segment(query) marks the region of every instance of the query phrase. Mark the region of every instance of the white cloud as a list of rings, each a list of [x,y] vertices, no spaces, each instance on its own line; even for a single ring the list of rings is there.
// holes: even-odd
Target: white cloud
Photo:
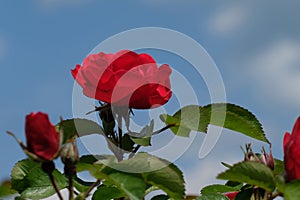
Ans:
[[[216,175],[221,172],[224,171],[224,166],[223,168],[220,164],[220,160],[215,159],[211,160],[205,160],[199,164],[194,167],[191,171],[186,172],[185,176],[186,182],[186,193],[188,194],[192,194],[199,195],[200,193],[201,188],[211,184],[223,183],[225,181],[221,181],[216,179]]]
[[[224,34],[228,34],[233,32],[240,28],[243,23],[247,20],[247,12],[246,7],[238,4],[234,4],[234,5],[224,7],[220,9],[217,9],[216,11],[211,17],[208,23],[208,27],[211,32],[221,35]]]
[[[224,180],[219,180],[215,177],[219,174],[227,169],[220,163],[223,162],[230,164],[234,164],[243,160],[243,153],[240,148],[240,146],[244,146],[244,144],[252,143],[252,147],[255,152],[260,152],[261,146],[265,145],[255,140],[244,135],[230,130],[224,129],[216,145],[208,155],[204,159],[200,159],[197,157],[203,137],[196,139],[192,148],[185,156],[187,156],[185,164],[182,169],[186,183],[186,194],[200,194],[200,190],[204,187],[213,184],[221,184],[225,182]],[[178,168],[181,168],[180,164]]]
[[[251,80],[255,85],[260,85],[256,88],[264,98],[268,98],[271,102],[277,103],[300,107],[300,92],[299,88],[300,82],[300,42],[291,40],[281,40],[270,44],[264,49],[256,54],[249,62],[248,60],[248,66],[250,66]]]

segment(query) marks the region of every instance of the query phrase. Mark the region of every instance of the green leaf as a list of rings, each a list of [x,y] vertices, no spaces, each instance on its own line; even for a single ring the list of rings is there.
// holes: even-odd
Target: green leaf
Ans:
[[[128,134],[124,134],[124,136],[122,138],[122,149],[126,151],[131,152],[133,149],[135,143],[134,142]]]
[[[139,177],[137,177],[132,174],[118,172],[114,173],[108,175],[109,179],[123,192],[132,200],[139,200],[143,199],[145,190],[146,189],[146,185],[143,179]]]
[[[159,188],[155,186],[149,186],[148,184],[147,188],[148,187],[145,192],[145,196],[146,195],[154,191],[159,190]]]
[[[273,173],[270,168],[265,165],[261,163],[249,161],[245,161],[245,162],[238,163],[234,165],[229,169],[222,173],[217,176],[217,178],[222,179],[247,183],[253,185],[255,185],[264,189],[270,192],[275,188],[275,182]]]
[[[100,126],[95,122],[90,120],[84,119],[77,118],[73,119],[70,119],[64,120],[57,124],[56,126],[59,131],[60,128],[63,132],[63,143],[69,142],[70,141],[77,137],[93,134],[99,134],[103,135],[105,133],[104,132],[101,126]]]
[[[83,180],[76,176],[76,177],[73,178],[74,187],[80,192],[82,193],[88,191],[88,190],[90,187],[94,182],[87,182]]]
[[[172,125],[172,127],[170,129],[175,135],[183,137],[189,137],[191,131],[192,130],[186,127],[182,124],[181,125],[180,119],[171,116],[166,114],[162,114],[161,116],[160,114],[160,119],[167,125]]]
[[[165,192],[166,192],[169,197],[175,199],[183,199],[185,191],[183,174],[182,173],[175,165],[167,161],[153,156],[146,153],[138,153],[136,159],[138,159],[146,163],[148,160],[148,164],[150,167],[150,170],[152,165],[156,170],[143,173],[142,176],[146,179],[147,183],[156,186]],[[157,169],[160,165],[163,168]]]
[[[10,194],[16,193],[12,190],[11,189],[11,181],[7,180],[6,180],[2,182],[0,186],[0,197],[5,196],[12,195]]]
[[[17,163],[12,170],[11,176],[12,184],[12,188],[19,192],[22,198],[40,199],[48,197],[54,194],[55,191],[50,180],[48,175],[42,170],[40,164],[36,162],[26,159],[27,160],[22,160]],[[66,179],[64,175],[63,175],[58,171],[54,169],[53,175],[57,185],[59,189],[66,188],[68,184]]]
[[[164,114],[160,116],[161,120],[167,124],[168,125],[174,125],[174,126],[170,128],[174,133],[174,134],[185,137],[188,137],[191,130],[202,132],[206,133],[209,122],[210,117],[208,112],[200,106],[194,105],[191,105],[184,107],[179,110],[172,116]]]
[[[243,190],[236,195],[234,199],[235,200],[251,200],[251,199],[253,192],[253,188],[248,188],[250,189]]]
[[[247,110],[239,106],[233,104],[225,103],[218,103],[214,104],[210,104],[203,107],[196,105],[191,105],[184,107],[179,110],[172,116],[165,114],[160,116],[161,120],[167,125],[172,125],[171,129],[174,134],[185,137],[189,137],[191,130],[206,133],[209,124],[226,128],[231,130],[236,131],[253,138],[265,142],[270,143],[266,137],[262,128],[262,126],[255,116]]]
[[[95,191],[93,195],[92,200],[107,200],[116,199],[124,196],[124,195],[119,189],[115,187],[111,187],[101,186]]]
[[[94,156],[88,155],[90,156],[85,156],[81,158],[78,164],[81,170],[88,170],[91,174],[93,176],[97,179],[101,180],[105,180],[105,184],[116,187],[124,194],[133,200],[138,200],[143,198],[146,188],[146,184],[142,177],[136,174],[132,173],[132,174],[120,171],[111,167],[115,166],[119,165],[118,164],[114,156]],[[95,159],[99,159],[95,163]]]
[[[110,155],[85,155],[80,157],[79,161],[76,166],[77,168],[77,172],[87,171],[94,170],[95,168],[94,162],[95,164],[97,161],[97,168],[101,167],[105,167],[106,166],[101,165],[101,163],[102,162],[108,163],[115,160],[116,159],[114,156]]]
[[[279,192],[284,193],[285,187],[285,180],[284,175],[277,175],[276,177],[275,175],[275,179],[276,187],[278,188],[276,188]]]
[[[300,180],[289,183],[285,185],[284,198],[286,200],[299,200],[300,194],[300,181],[298,181]]]
[[[275,175],[279,175],[284,173],[285,170],[284,166],[284,162],[278,159],[274,159],[274,169],[273,171]]]
[[[82,158],[80,162],[81,168],[82,169],[86,168],[95,178],[100,179],[104,179],[112,185],[116,186],[123,192],[130,196],[130,190],[125,190],[124,188],[120,188],[120,183],[114,178],[113,174],[117,174],[130,177],[137,179],[137,181],[133,181],[132,184],[141,184],[143,187],[143,195],[145,191],[145,184],[155,186],[160,189],[166,192],[169,197],[175,199],[184,199],[184,181],[182,173],[175,165],[167,161],[145,153],[138,153],[131,159],[118,162],[114,159],[104,159],[97,162],[93,162],[92,166],[88,163],[81,163],[83,159],[89,160],[87,161],[91,163],[91,158],[87,159],[89,157]],[[143,184],[138,182],[138,180],[142,180]],[[140,192],[142,189],[140,187]]]
[[[207,132],[207,128],[210,120],[209,112],[207,112],[207,110],[202,108],[201,106],[194,105],[190,105],[184,107],[175,113],[174,117],[181,120],[179,121],[186,127],[192,130],[199,131],[197,132],[202,132],[206,133]]]
[[[83,155],[85,156],[81,156],[78,163],[76,165],[77,172],[87,171],[91,168],[93,168],[93,163],[97,162],[96,155]]]
[[[203,195],[197,198],[196,200],[228,200],[230,199],[225,196],[221,194],[205,194],[207,195]]]
[[[184,197],[186,198],[183,200],[194,200],[198,198],[199,196],[192,195],[188,195]]]
[[[248,136],[261,141],[265,142],[270,143],[266,137],[262,128],[262,125],[252,113],[246,109],[236,105],[228,103],[217,103],[215,104],[210,104],[203,107],[203,109],[207,110],[210,114],[210,116],[213,115],[213,117],[210,121],[210,124],[226,128],[235,131],[242,133]],[[224,122],[224,117],[226,113],[226,117]]]
[[[221,164],[227,168],[231,168],[232,166],[231,165],[224,162],[221,162]]]
[[[131,139],[134,143],[139,145],[142,146],[151,146],[151,137],[147,137],[141,138],[131,137]]]
[[[243,186],[243,184],[239,182],[233,181],[228,181],[224,184],[227,186],[236,188],[241,189]]]
[[[91,174],[98,179],[103,179],[105,180],[105,184],[107,184],[110,186],[114,186],[131,199],[134,200],[139,200],[143,198],[146,188],[146,184],[142,178],[136,175],[132,174],[119,172],[113,169],[107,170],[109,168],[101,166],[103,167],[102,168],[97,170],[93,170],[92,169]]]
[[[151,138],[153,133],[154,125],[154,120],[151,120],[149,127],[148,125],[143,128],[140,133],[130,133],[131,137],[131,138],[134,142],[136,144],[143,146],[151,146]]]
[[[183,199],[185,190],[184,185],[184,181],[182,173],[175,165],[165,160],[156,157],[146,153],[138,153],[131,159],[123,161],[114,165],[109,165],[122,171],[133,172],[140,173],[144,178],[147,183],[153,186],[155,186],[167,193],[170,198],[177,199]]]
[[[224,185],[214,184],[216,185],[210,185],[205,187],[201,190],[201,194],[205,194],[216,193],[222,193],[235,191],[239,191],[240,188],[237,188]]]

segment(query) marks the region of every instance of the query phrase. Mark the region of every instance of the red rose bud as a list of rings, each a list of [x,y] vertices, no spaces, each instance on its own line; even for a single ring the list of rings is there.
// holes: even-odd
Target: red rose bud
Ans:
[[[267,165],[267,166],[273,170],[274,170],[274,159],[272,155],[272,151],[270,148],[270,152],[269,155],[266,153],[264,147],[262,150],[262,155],[260,157],[260,162]]]
[[[57,155],[59,150],[59,138],[55,128],[49,120],[48,115],[44,113],[40,112],[36,113],[30,113],[30,114],[26,116],[25,130],[26,134],[27,147],[26,150],[40,159],[44,161],[50,161],[54,159]]]
[[[233,191],[235,192],[230,192],[222,194],[224,195],[230,199],[230,200],[234,200],[235,197],[238,193],[238,191]]]
[[[297,121],[296,121],[291,134],[287,132],[285,133],[283,142],[284,154],[284,161],[286,174],[289,181],[300,179],[300,117],[298,117]]]
[[[171,70],[168,65],[164,64],[159,67],[151,56],[147,54],[140,54],[127,50],[123,50],[113,54],[106,54],[102,52],[96,54],[92,54],[86,57],[81,65],[77,65],[75,69],[71,70],[72,75],[79,85],[83,88],[83,92],[86,96],[117,106],[128,106],[129,108],[140,109],[146,109],[160,106],[168,102],[172,95],[170,83],[170,78]]]

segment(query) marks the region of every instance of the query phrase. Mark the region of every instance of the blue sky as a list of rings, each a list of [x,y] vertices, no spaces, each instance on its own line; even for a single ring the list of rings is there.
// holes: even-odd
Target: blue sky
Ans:
[[[58,121],[59,116],[66,118],[72,117],[72,91],[74,82],[69,70],[82,61],[87,54],[100,42],[113,35],[129,29],[149,26],[168,28],[184,33],[198,42],[206,49],[220,70],[225,86],[228,102],[235,103],[247,108],[255,114],[262,123],[268,137],[273,144],[274,157],[282,158],[282,143],[283,133],[291,130],[295,120],[300,114],[300,26],[298,10],[300,3],[295,1],[246,1],[242,2],[232,1],[201,1],[192,0],[188,3],[180,0],[126,1],[66,0],[34,0],[22,1],[13,0],[0,2],[0,40],[1,88],[0,137],[0,180],[7,178],[14,163],[25,156],[13,139],[4,134],[9,129],[24,141],[24,123],[25,115],[33,111],[48,112],[54,124]],[[176,162],[186,175],[188,192],[197,193],[200,187],[209,183],[218,182],[213,178],[223,169],[219,161],[230,162],[237,161],[243,158],[239,146],[247,142],[254,142],[257,152],[263,144],[230,131],[224,131],[216,146],[207,158],[200,160],[197,156],[204,135],[198,134],[190,149]],[[182,71],[186,63],[164,53],[155,52],[155,58],[158,62],[167,63]],[[209,103],[209,97],[202,80],[191,78],[191,82],[199,91],[198,96],[203,105]]]

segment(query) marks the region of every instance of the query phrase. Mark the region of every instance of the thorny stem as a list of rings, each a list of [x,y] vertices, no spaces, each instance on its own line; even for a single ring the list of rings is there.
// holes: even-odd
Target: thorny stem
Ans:
[[[253,191],[254,197],[255,200],[260,200],[259,193],[259,188],[254,187]]]
[[[116,133],[114,132],[110,134],[112,139],[113,139],[114,143],[118,143],[116,136]]]
[[[164,127],[159,130],[154,132],[152,135],[155,135],[160,133],[176,125],[174,124],[168,124],[168,125]]]
[[[121,159],[122,155],[120,155],[120,151],[114,149],[116,144],[110,140],[111,139],[106,138],[107,143],[109,147],[109,148],[117,159],[119,161],[123,160]]]
[[[154,132],[153,133],[152,135],[155,135],[160,133],[176,125],[174,124],[170,124]],[[137,145],[130,154],[129,157],[130,158],[132,158],[137,152],[141,146],[142,145]]]
[[[130,154],[129,157],[130,158],[132,158],[137,152],[141,146],[142,145],[137,145]]]
[[[54,177],[52,173],[48,173],[50,180],[58,196],[60,200],[63,200],[63,198],[61,194],[55,181]]]
[[[83,194],[82,199],[86,199],[88,197],[90,193],[94,188],[100,184],[101,180],[98,179],[98,180],[91,185],[87,192]]]
[[[122,130],[119,126],[118,131],[118,136],[119,140],[118,142],[118,146],[121,150],[122,146]]]
[[[118,161],[122,161],[123,160],[123,156],[122,143],[122,139],[123,135],[122,130],[122,119],[120,120],[118,120],[118,126],[117,124],[118,128],[118,145],[119,149],[118,154],[119,154]]]
[[[275,198],[282,195],[282,193],[281,193],[277,191],[278,192],[276,192],[272,195],[272,199],[276,199]]]
[[[266,191],[265,191],[263,199],[266,200],[273,200],[272,193],[270,193]]]
[[[69,195],[69,200],[73,200],[74,198],[74,193],[73,180],[72,176],[68,176],[69,186],[68,185]]]

